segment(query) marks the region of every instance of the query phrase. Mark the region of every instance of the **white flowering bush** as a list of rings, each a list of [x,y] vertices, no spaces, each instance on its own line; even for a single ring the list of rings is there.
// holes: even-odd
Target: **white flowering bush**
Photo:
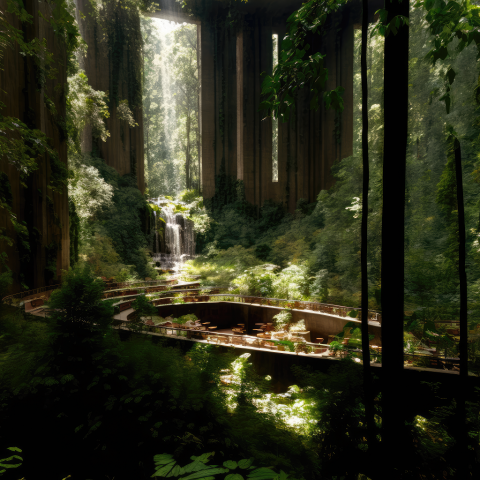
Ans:
[[[352,201],[352,205],[350,207],[346,207],[346,210],[351,210],[354,214],[353,218],[359,218],[361,215],[362,207],[361,202],[361,198],[359,197],[354,197]]]
[[[272,297],[274,293],[273,283],[276,279],[276,276],[273,271],[278,267],[274,265],[266,264],[247,269],[242,275],[233,280],[232,284],[237,287],[237,292],[244,295],[252,295],[266,297]]]
[[[305,300],[309,300],[310,279],[308,275],[308,267],[303,264],[298,265],[291,265],[283,270],[278,274],[273,282],[274,298],[288,299]]]
[[[297,332],[305,332],[306,330],[305,321],[302,319],[297,322],[293,324],[290,325],[289,331],[294,333]]]
[[[67,107],[69,114],[71,120],[77,128],[79,132],[82,132],[85,126],[90,125],[93,138],[100,138],[104,143],[110,135],[105,125],[104,119],[109,118],[109,111],[106,101],[109,95],[102,91],[95,90],[89,85],[87,75],[81,69],[78,74],[68,78],[68,86]]]
[[[114,193],[113,186],[107,183],[102,177],[96,167],[72,161],[70,167],[73,174],[69,180],[68,189],[69,196],[74,202],[77,214],[83,220],[94,217],[100,211],[113,205],[112,198]]]
[[[215,248],[214,244],[209,244],[213,247],[208,255],[198,257],[185,263],[184,271],[188,274],[201,276],[200,281],[204,286],[219,285],[228,285],[234,279],[246,271],[245,270],[261,263],[255,256],[252,249],[246,249],[239,245],[228,249],[220,251]]]
[[[132,128],[139,125],[135,121],[134,116],[128,104],[128,100],[121,100],[117,108],[117,117],[121,120],[126,121],[131,128]]]
[[[291,312],[292,312],[290,308],[286,308],[283,310],[278,314],[273,317],[274,327],[276,331],[284,331],[288,330],[293,317]]]

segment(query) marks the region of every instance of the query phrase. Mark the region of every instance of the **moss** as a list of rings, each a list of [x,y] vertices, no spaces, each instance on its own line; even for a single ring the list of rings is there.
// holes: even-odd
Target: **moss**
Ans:
[[[19,257],[20,264],[19,277],[18,277],[21,284],[24,289],[28,289],[28,285],[26,283],[26,279],[25,272],[29,271],[31,267],[31,249],[29,231],[27,227],[27,223],[23,221],[17,221],[12,217],[12,223],[14,226],[16,233],[16,244]]]
[[[50,185],[53,191],[60,193],[64,192],[63,191],[63,187],[67,185],[68,177],[68,170],[65,164],[60,160],[59,156],[50,152],[50,166],[51,170],[50,181]]]
[[[56,277],[57,273],[57,257],[59,246],[58,242],[52,241],[50,244],[45,246],[45,256],[46,262],[44,272],[45,283],[48,285],[50,281]]]
[[[5,173],[1,172],[0,173],[0,198],[2,202],[2,203],[6,203],[11,209],[13,206],[13,199],[10,182],[7,175]]]
[[[79,256],[79,234],[80,220],[76,212],[75,206],[72,200],[69,198],[69,223],[70,245],[70,267],[72,267],[78,262]]]

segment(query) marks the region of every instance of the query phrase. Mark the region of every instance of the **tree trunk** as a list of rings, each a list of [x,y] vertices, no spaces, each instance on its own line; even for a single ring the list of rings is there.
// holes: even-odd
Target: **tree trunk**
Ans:
[[[367,234],[368,230],[368,208],[369,174],[368,135],[368,106],[367,61],[368,21],[369,16],[368,9],[368,0],[363,0],[362,27],[361,64],[362,99],[362,145],[363,167],[363,186],[362,193],[363,197],[362,208],[361,241],[361,305],[363,374],[364,380],[364,399],[367,430],[367,443],[372,450],[376,452],[376,441],[374,417],[374,399],[372,387],[369,346],[368,327],[368,277],[367,260],[368,238]]]
[[[459,261],[460,311],[460,385],[457,394],[457,408],[458,424],[457,444],[458,472],[462,478],[471,478],[471,470],[468,466],[468,429],[466,423],[466,383],[468,375],[468,352],[467,293],[466,258],[466,233],[463,190],[462,165],[461,162],[461,150],[459,141],[455,137],[453,144],[455,159],[457,200],[458,209],[459,246]]]
[[[191,183],[190,178],[191,174],[190,161],[190,113],[187,114],[186,123],[186,177],[186,188],[189,189],[191,188]]]
[[[381,273],[382,335],[382,430],[383,462],[389,470],[384,477],[392,479],[401,478],[400,464],[405,443],[405,428],[403,414],[403,361],[404,281],[404,215],[405,201],[406,155],[408,128],[408,68],[409,46],[409,27],[405,25],[400,27],[396,35],[390,34],[385,38],[384,81],[384,146],[382,236]],[[409,0],[386,0],[385,7],[388,12],[387,23],[398,15],[409,17]]]

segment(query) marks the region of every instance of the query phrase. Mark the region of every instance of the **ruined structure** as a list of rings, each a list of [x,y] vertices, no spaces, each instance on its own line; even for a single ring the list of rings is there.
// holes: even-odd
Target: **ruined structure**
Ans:
[[[326,87],[328,91],[342,85],[344,89],[344,111],[340,116],[322,107],[316,112],[311,111],[305,91],[300,93],[296,106],[297,114],[292,121],[278,125],[278,181],[274,181],[272,171],[272,120],[260,110],[262,73],[272,74],[273,52],[272,35],[277,33],[280,43],[286,31],[288,17],[303,4],[298,0],[250,0],[246,3],[236,2],[227,7],[220,1],[187,1],[192,16],[187,16],[175,1],[163,0],[155,16],[175,21],[197,23],[199,31],[201,82],[202,185],[204,198],[212,198],[215,193],[215,178],[224,169],[226,174],[244,183],[246,200],[260,207],[267,199],[283,204],[292,212],[297,202],[301,198],[313,203],[321,190],[330,188],[335,183],[330,170],[334,163],[353,154],[353,93],[354,29],[361,27],[361,2],[351,1],[328,20],[326,36],[315,35],[307,40],[311,47],[307,54],[318,52],[325,54],[329,77]],[[370,0],[371,17],[383,4],[377,0]]]
[[[271,74],[273,65],[272,34],[278,34],[279,45],[287,29],[287,18],[301,6],[301,0],[252,0],[227,4],[217,0],[189,0],[185,10],[174,0],[160,0],[160,9],[153,16],[198,25],[199,58],[201,86],[200,98],[202,186],[204,199],[212,199],[216,190],[216,180],[222,172],[235,180],[243,181],[246,201],[261,207],[267,199],[282,204],[291,212],[300,198],[313,203],[321,189],[329,189],[335,183],[331,173],[332,164],[353,154],[353,94],[354,28],[360,28],[361,3],[353,0],[328,20],[326,36],[317,35],[308,40],[311,46],[309,54],[319,51],[325,54],[329,76],[326,88],[344,87],[344,112],[340,115],[321,107],[316,113],[310,110],[306,92],[301,92],[291,122],[278,125],[278,179],[274,179],[272,167],[272,122],[260,110],[262,73]],[[110,116],[105,123],[110,135],[105,143],[94,139],[88,126],[83,132],[82,147],[84,152],[94,151],[122,175],[131,174],[136,176],[138,188],[144,192],[144,146],[141,101],[141,42],[138,16],[123,17],[126,13],[110,11],[111,22],[103,23],[113,30],[101,41],[104,32],[90,2],[77,0],[77,20],[88,49],[79,62],[94,89],[109,92]],[[29,176],[26,190],[20,186],[18,170],[3,160],[0,169],[5,174],[12,191],[12,211],[20,222],[26,222],[29,237],[12,246],[2,245],[2,250],[8,254],[8,265],[16,275],[12,291],[21,289],[21,283],[33,289],[59,280],[61,271],[69,266],[69,225],[67,192],[53,194],[47,187],[52,175],[51,159],[45,154],[38,170]],[[62,163],[67,164],[65,123],[66,47],[50,26],[37,14],[41,11],[48,17],[49,3],[27,0],[24,5],[34,20],[32,24],[22,26],[27,38],[46,38],[48,48],[55,55],[57,77],[38,85],[38,68],[30,57],[22,57],[18,51],[5,50],[4,70],[0,77],[0,100],[7,105],[2,114],[20,119],[28,126],[44,132],[52,141],[51,147],[57,152]],[[120,100],[127,100],[138,126],[131,128],[126,120],[118,119],[117,105]],[[18,234],[2,209],[0,224],[10,238],[17,238]],[[370,15],[381,7],[379,0],[370,0]],[[127,31],[137,32],[127,39],[117,35]],[[21,29],[16,19],[12,19],[12,24]],[[3,11],[7,0],[0,0]]]
[[[93,9],[93,4],[86,0],[76,0],[76,15],[81,35],[88,47],[86,54],[79,59],[80,68],[85,71],[90,84],[94,89],[109,93],[109,108],[110,116],[105,123],[110,135],[106,142],[92,138],[91,126],[86,127],[82,135],[82,151],[86,153],[97,151],[99,156],[105,160],[106,164],[116,169],[120,175],[131,174],[136,176],[138,189],[143,193],[145,189],[144,174],[144,137],[142,107],[141,76],[141,47],[140,20],[138,16],[124,11],[114,3],[104,5],[106,21],[109,25],[109,30],[104,32],[98,18]],[[119,118],[117,107],[120,100],[127,100],[137,125],[131,128],[126,121]],[[125,30],[134,38],[125,38]]]
[[[64,40],[56,34],[51,25],[41,17],[50,18],[52,5],[42,1],[24,0],[24,7],[32,17],[32,23],[20,23],[17,16],[7,13],[6,18],[14,27],[23,32],[24,40],[28,42],[35,38],[46,40],[46,47],[53,55],[53,67],[57,69],[55,78],[51,78],[33,56],[22,56],[17,45],[3,50],[2,71],[0,71],[0,100],[5,106],[1,112],[3,116],[19,119],[29,128],[41,131],[49,138],[49,145],[58,155],[55,160],[46,154],[36,160],[38,169],[26,178],[26,188],[21,186],[19,170],[12,164],[13,159],[1,158],[0,165],[1,193],[7,196],[6,200],[17,223],[17,229],[10,220],[10,214],[5,207],[0,210],[0,228],[5,236],[16,242],[10,246],[4,239],[0,243],[0,252],[8,254],[7,267],[12,270],[14,282],[9,291],[18,292],[23,285],[31,289],[58,282],[62,270],[69,267],[69,208],[66,185],[61,193],[55,193],[48,187],[58,174],[58,161],[67,166],[67,150],[65,124],[66,109],[65,90],[67,79],[67,52]],[[6,0],[0,0],[0,10],[6,12]],[[19,139],[16,133],[6,132],[7,137]],[[1,271],[6,271],[3,265]]]

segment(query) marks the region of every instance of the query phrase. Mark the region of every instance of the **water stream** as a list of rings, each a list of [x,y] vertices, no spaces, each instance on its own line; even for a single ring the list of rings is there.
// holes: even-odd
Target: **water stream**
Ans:
[[[158,205],[161,209],[160,217],[164,219],[166,223],[160,222],[159,228],[163,225],[163,232],[161,240],[157,227],[155,231],[154,245],[151,246],[154,252],[152,260],[160,263],[161,270],[172,270],[176,272],[180,271],[185,261],[195,257],[195,234],[192,221],[184,218],[182,214],[175,214],[173,207],[169,205],[161,198],[148,200],[152,203]],[[155,216],[155,223],[157,226],[157,212],[154,212]]]

